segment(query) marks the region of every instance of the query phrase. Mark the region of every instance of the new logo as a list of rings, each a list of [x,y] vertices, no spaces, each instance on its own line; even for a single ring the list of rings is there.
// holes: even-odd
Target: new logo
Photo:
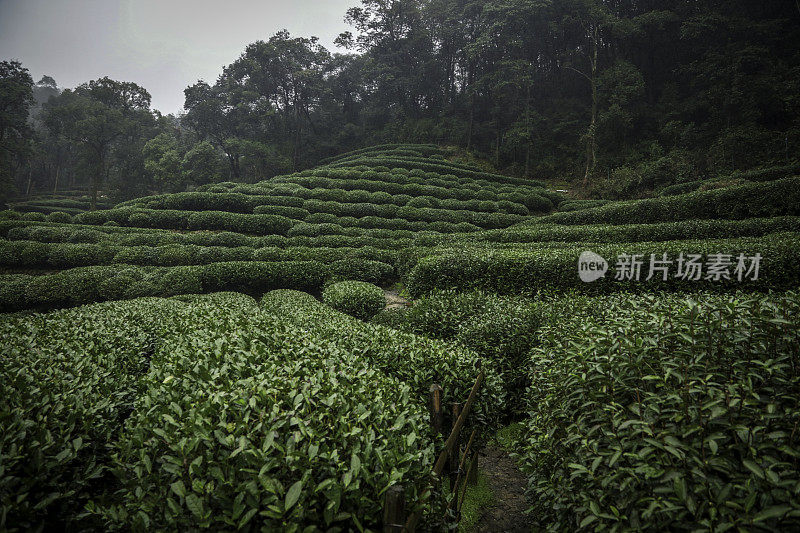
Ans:
[[[581,280],[588,283],[593,282],[603,277],[608,270],[608,263],[603,257],[591,251],[583,251],[578,260],[578,272]]]

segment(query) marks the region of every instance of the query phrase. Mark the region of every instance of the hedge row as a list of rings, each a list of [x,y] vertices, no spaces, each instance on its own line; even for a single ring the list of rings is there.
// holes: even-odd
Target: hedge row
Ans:
[[[485,180],[490,182],[539,187],[545,186],[542,182],[521,178],[515,178],[508,176],[486,172],[477,169],[473,170],[458,167],[439,162],[433,162],[428,159],[372,156],[364,156],[359,158],[331,164],[332,167],[351,166],[364,166],[376,167],[383,166],[425,170],[447,174],[453,174],[478,180]]]
[[[128,226],[148,228],[158,228],[180,230],[209,230],[209,229],[251,234],[280,234],[285,235],[293,223],[290,219],[275,215],[259,215],[212,211],[155,210],[130,207],[123,207],[109,210],[86,212],[75,217],[75,222],[79,224],[99,225],[111,221]]]
[[[0,312],[34,308],[38,309],[74,306],[92,302],[150,296],[166,296],[224,291],[234,291],[257,295],[278,288],[290,288],[308,291],[320,291],[328,272],[328,267],[321,263],[312,261],[257,262],[236,261],[215,263],[199,266],[153,267],[119,266],[96,266],[76,268],[48,275],[33,276],[27,275],[4,276],[0,285]]]
[[[522,397],[530,383],[528,365],[531,348],[537,344],[537,336],[543,310],[549,302],[514,296],[501,296],[481,291],[456,292],[452,290],[440,291],[436,290],[414,301],[414,306],[403,310],[388,310],[374,317],[373,322],[425,337],[453,341],[474,351],[485,360],[492,361],[500,373],[508,398]],[[515,415],[517,420],[525,406],[514,402],[507,406],[508,412],[496,411],[496,416]]]
[[[444,389],[443,401],[462,401],[467,397],[479,371],[477,365],[479,358],[475,353],[453,344],[429,339],[378,325],[367,323],[337,311],[319,302],[309,295],[295,291],[279,290],[266,294],[261,301],[262,311],[284,318],[318,336],[326,339],[349,352],[363,354],[372,366],[411,386],[414,395],[419,398],[425,398],[432,383],[439,383]],[[505,398],[500,380],[492,361],[483,361],[486,378],[477,398],[474,418],[470,417],[472,422],[493,426],[498,422],[491,413],[505,406]]]
[[[298,184],[308,189],[320,188],[329,189],[339,189],[347,191],[366,191],[371,193],[382,192],[392,195],[407,195],[411,197],[428,196],[442,200],[453,199],[463,201],[473,200],[494,201],[508,200],[512,201],[520,195],[521,203],[533,212],[545,212],[552,210],[555,197],[548,199],[545,195],[554,196],[542,189],[532,188],[509,189],[502,191],[495,191],[484,188],[476,184],[472,188],[462,187],[453,189],[434,185],[429,185],[427,180],[420,178],[420,183],[397,183],[377,180],[367,173],[362,175],[337,178],[316,176],[292,176],[280,178],[282,182]],[[271,183],[277,183],[279,178],[274,178]]]
[[[436,231],[444,233],[478,231],[478,222],[484,227],[506,227],[525,218],[518,215],[496,213],[484,214],[428,208],[401,207],[395,208],[385,205],[380,211],[383,216],[368,215],[358,218],[346,214],[362,214],[369,211],[360,208],[360,204],[343,204],[309,200],[306,207],[315,213],[304,217],[306,224],[332,223],[354,228],[420,231]],[[291,228],[300,222],[275,214],[246,214],[210,211],[152,210],[127,206],[111,210],[88,212],[75,217],[76,223],[100,225],[110,220],[122,225],[137,227],[183,230],[212,230],[261,235],[275,234],[282,235],[292,235]],[[326,234],[323,229],[316,234]]]
[[[290,248],[295,246],[344,247],[371,247],[389,250],[402,248],[413,244],[414,232],[406,230],[396,230],[380,229],[362,230],[357,228],[337,229],[341,234],[330,234],[315,236],[297,236],[289,237],[282,235],[253,236],[230,232],[203,232],[181,233],[165,230],[155,229],[78,225],[65,226],[42,223],[31,223],[24,221],[0,221],[0,235],[4,235],[11,240],[29,240],[48,243],[63,242],[86,243],[105,243],[124,246],[157,246],[171,244],[193,244],[201,246],[218,246],[231,247],[248,246],[253,248],[270,247]]]
[[[516,225],[506,229],[486,231],[463,237],[459,236],[421,235],[414,240],[422,245],[462,241],[470,242],[483,241],[507,243],[542,242],[554,241],[569,242],[588,242],[611,243],[721,238],[756,237],[778,232],[800,232],[800,217],[791,216],[768,218],[755,218],[740,220],[725,220],[703,219],[647,224],[601,225],[573,226],[529,223]]]
[[[565,213],[557,213],[541,218],[538,222],[569,225],[607,224],[628,224],[675,221],[690,219],[741,219],[755,217],[769,217],[787,215],[800,216],[800,178],[789,178],[772,182],[762,183],[750,183],[728,188],[697,192],[683,195],[613,203],[600,207]]]
[[[348,259],[360,259],[394,263],[398,253],[371,247],[341,247],[337,248],[301,246],[285,248],[272,247],[254,248],[245,246],[235,247],[206,246],[171,244],[159,246],[120,246],[104,244],[45,243],[33,241],[0,241],[0,266],[15,268],[47,268],[64,269],[84,266],[118,264],[149,266],[183,266],[235,261],[316,261],[327,263]]]
[[[478,213],[502,213],[528,215],[529,211],[525,205],[526,199],[533,192],[527,191],[506,192],[497,194],[496,200],[486,200],[474,199],[460,200],[452,198],[442,199],[430,195],[413,196],[405,194],[399,194],[393,195],[383,191],[373,192],[362,190],[349,190],[330,188],[306,188],[299,185],[297,187],[285,190],[275,189],[270,197],[270,203],[292,203],[291,207],[308,208],[304,201],[313,200],[330,201],[342,204],[355,204],[374,206],[366,209],[379,209],[383,206],[412,207],[429,207],[438,208],[454,211],[472,211]],[[292,196],[275,196],[279,191]],[[257,212],[266,206],[256,208]]]
[[[341,159],[347,159],[355,156],[373,152],[381,153],[394,150],[400,150],[415,151],[424,155],[430,155],[444,152],[438,146],[431,144],[392,143],[386,143],[367,147],[347,152],[321,160],[319,164],[326,164]]]
[[[561,531],[617,530],[658,531],[795,531],[800,529],[800,504],[797,497],[797,460],[800,450],[796,434],[800,412],[800,383],[797,372],[800,350],[800,294],[710,296],[696,293],[691,299],[661,294],[638,297],[627,294],[600,298],[576,298],[572,306],[557,305],[551,323],[542,330],[529,362],[532,381],[527,400],[528,416],[516,450],[530,479],[533,530]]]
[[[253,300],[237,293],[169,300],[152,298],[0,320],[0,333],[8,341],[0,370],[3,439],[13,453],[5,454],[0,482],[0,528],[11,531],[52,530],[302,530],[310,525],[345,530],[379,528],[382,495],[393,482],[405,485],[409,501],[417,501],[434,458],[424,405],[405,384],[373,368],[361,354],[344,350],[274,315],[261,313]]]
[[[558,204],[558,212],[567,212],[602,206],[608,204],[609,200],[569,200]]]
[[[527,245],[523,248],[468,247],[419,250],[398,267],[411,295],[417,296],[435,289],[482,289],[505,294],[535,293],[544,289],[576,289],[593,293],[623,290],[760,290],[793,288],[800,284],[796,266],[800,263],[800,234],[786,233],[759,238],[612,244],[588,247],[584,244],[568,245],[561,247]],[[705,264],[711,254],[731,254],[733,263],[729,269],[731,280],[691,281],[676,278],[677,260],[680,254],[702,254],[703,278],[707,275]],[[602,279],[589,283],[582,282],[578,274],[578,258],[586,249],[601,255],[608,263],[609,270]],[[617,257],[622,254],[641,255],[641,281],[615,281]],[[739,253],[749,257],[761,254],[759,278],[755,282],[749,279],[739,282],[733,274]],[[645,281],[649,273],[651,253],[660,261],[665,252],[672,262],[667,282],[662,280],[662,273],[656,270],[654,279]]]

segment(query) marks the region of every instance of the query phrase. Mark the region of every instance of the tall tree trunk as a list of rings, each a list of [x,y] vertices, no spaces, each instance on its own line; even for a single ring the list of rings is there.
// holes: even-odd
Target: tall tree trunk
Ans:
[[[473,133],[474,123],[474,98],[472,94],[470,94],[470,114],[468,130],[467,146],[466,147],[467,151],[470,151],[472,146]]]
[[[587,134],[586,159],[586,168],[583,183],[583,188],[586,189],[589,183],[589,179],[595,168],[596,164],[597,149],[596,136],[596,128],[598,108],[597,79],[597,71],[599,40],[598,30],[595,26],[592,30],[592,52],[590,58],[591,73],[590,78],[592,96],[591,119],[590,125]]]
[[[29,197],[31,192],[32,184],[32,165],[30,165],[29,168],[29,173],[27,182],[26,193],[26,197]]]
[[[54,181],[53,196],[56,196],[58,188],[59,176],[60,178],[61,165],[57,163],[56,167],[56,171]]]
[[[527,86],[527,90],[525,108],[526,133],[527,137],[526,141],[525,162],[525,169],[524,173],[525,177],[530,177],[530,163],[531,141],[530,111],[531,87],[531,81],[528,81]]]
[[[300,111],[299,106],[295,103],[295,127],[293,147],[293,154],[292,159],[293,171],[297,171],[299,164],[300,146],[301,130]]]

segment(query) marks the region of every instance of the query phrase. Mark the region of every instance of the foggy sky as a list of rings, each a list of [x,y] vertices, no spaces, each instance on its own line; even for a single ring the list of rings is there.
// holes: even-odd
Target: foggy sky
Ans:
[[[184,88],[201,78],[213,84],[223,67],[238,58],[248,43],[266,39],[285,27],[294,36],[317,36],[327,49],[334,51],[333,39],[348,28],[343,20],[347,8],[361,3],[357,0],[96,0],[0,0],[0,60],[17,59],[28,69],[36,83],[44,74],[54,77],[60,87],[70,87],[105,76],[122,81],[132,81],[146,88],[152,96],[152,107],[166,114],[182,111]]]

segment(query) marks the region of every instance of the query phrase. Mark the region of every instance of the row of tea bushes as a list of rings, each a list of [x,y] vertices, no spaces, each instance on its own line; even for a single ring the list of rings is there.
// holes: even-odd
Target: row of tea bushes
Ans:
[[[450,165],[443,161],[437,161],[425,158],[407,157],[397,157],[371,156],[368,155],[330,164],[329,166],[335,168],[339,167],[364,166],[376,168],[380,167],[413,169],[444,174],[451,174],[476,180],[484,180],[488,182],[536,187],[546,187],[544,183],[532,179],[518,178],[487,172],[477,169],[465,168],[461,165]]]
[[[314,247],[368,247],[390,250],[395,250],[413,244],[415,233],[408,230],[393,230],[383,229],[361,230],[336,226],[337,234],[321,234],[314,236],[297,235],[290,237],[282,235],[255,236],[223,231],[219,232],[201,231],[182,233],[159,229],[111,226],[67,225],[11,220],[13,221],[0,221],[0,234],[10,240],[27,240],[48,243],[79,243],[98,244],[102,243],[124,246],[158,246],[174,244],[205,246],[238,247],[245,246],[253,248],[272,247],[288,248],[297,246]]]
[[[325,338],[273,315],[245,310],[238,312],[213,308],[190,320],[195,332],[182,336],[155,354],[142,394],[119,442],[115,465],[123,488],[121,503],[92,509],[117,527],[147,530],[185,529],[301,531],[311,526],[346,530],[375,529],[380,525],[383,493],[392,483],[403,482],[410,502],[417,501],[434,457],[424,402],[408,386],[377,369],[357,352],[340,349]]]
[[[372,322],[407,332],[432,338],[452,341],[475,352],[485,360],[491,361],[500,372],[507,398],[520,398],[530,384],[530,375],[528,371],[529,352],[536,342],[536,337],[545,305],[542,301],[514,296],[500,296],[482,291],[457,292],[453,290],[434,290],[415,301],[412,307],[400,310],[387,310],[373,318]],[[518,418],[522,404],[510,401],[507,413],[496,411],[498,417],[505,415]]]
[[[557,213],[541,218],[537,222],[570,225],[609,224],[631,224],[676,221],[691,219],[740,219],[757,217],[790,216],[800,216],[800,176],[764,183],[752,183],[721,189],[702,191],[681,195],[612,203],[604,206],[570,212]]]
[[[160,246],[95,244],[63,243],[47,243],[35,241],[0,241],[0,267],[19,269],[49,268],[54,269],[63,269],[86,266],[118,264],[157,266],[203,265],[218,262],[241,261],[305,261],[310,260],[329,263],[346,259],[359,259],[394,263],[398,252],[370,247],[323,247],[297,246],[285,248],[273,247],[254,248],[245,246],[234,247],[169,244]]]
[[[365,191],[371,193],[383,192],[393,195],[406,195],[412,197],[431,197],[443,201],[450,199],[465,201],[475,200],[499,202],[505,200],[509,201],[521,194],[524,199],[523,204],[532,213],[547,212],[553,209],[553,200],[547,197],[546,191],[539,189],[526,189],[520,190],[512,187],[504,191],[498,192],[476,186],[472,188],[463,187],[455,188],[446,188],[428,184],[430,181],[421,179],[422,183],[399,183],[375,180],[367,173],[367,178],[356,176],[333,178],[318,176],[306,176],[294,175],[287,177],[273,179],[270,183],[280,183],[275,180],[281,179],[281,183],[294,183],[308,189],[322,188],[327,189],[350,191]]]
[[[290,288],[315,292],[320,291],[330,272],[330,267],[315,261],[255,262],[238,261],[212,263],[207,265],[166,267],[140,267],[125,265],[80,267],[45,275],[34,276],[21,274],[0,276],[0,312],[28,309],[42,309],[73,306],[94,302],[134,298],[146,296],[167,296],[225,291],[234,291],[257,295],[279,288]],[[338,273],[347,269],[339,266]],[[363,260],[355,260],[356,265]]]
[[[403,483],[409,501],[417,501],[434,457],[424,398],[415,396],[407,385],[372,367],[358,352],[345,351],[321,337],[270,314],[260,312],[252,299],[239,294],[217,294],[205,297],[181,297],[175,300],[147,299],[96,305],[47,314],[0,318],[0,330],[7,341],[0,364],[3,417],[0,424],[7,447],[0,479],[0,529],[12,531],[37,530],[267,530],[300,531],[311,525],[348,530],[379,527],[383,492],[394,483]]]
[[[613,243],[697,239],[755,237],[780,232],[800,232],[800,216],[784,216],[769,218],[753,218],[741,220],[729,220],[701,219],[648,224],[598,225],[575,226],[567,225],[524,223],[500,230],[490,230],[467,236],[418,235],[415,241],[419,246],[462,241],[472,242],[481,241],[509,243],[544,242],[548,241]]]
[[[447,247],[410,250],[399,260],[398,268],[410,293],[416,297],[434,289],[480,289],[507,294],[535,293],[544,289],[576,289],[589,292],[628,290],[731,290],[740,288],[746,290],[786,289],[798,286],[797,266],[800,262],[800,234],[786,233],[757,238],[605,244],[599,245],[551,243],[506,247],[500,245]],[[583,283],[578,274],[578,258],[586,249],[601,255],[609,264],[604,277],[592,283]],[[620,254],[641,255],[641,281],[616,281],[617,259]],[[677,260],[680,253],[701,255],[702,279],[697,281],[676,278]],[[732,263],[727,270],[731,279],[705,279],[707,273],[705,265],[712,254],[730,254]],[[745,275],[740,283],[734,273],[740,253],[750,257],[761,254],[759,277],[754,281]],[[650,272],[651,254],[656,256],[655,268],[665,252],[673,263],[669,267],[668,280],[662,281],[662,271],[654,270],[655,278],[645,282]],[[745,265],[748,270],[753,264],[748,260]]]
[[[387,143],[383,144],[375,145],[339,154],[322,160],[320,163],[325,164],[344,159],[348,159],[357,156],[375,152],[382,153],[390,153],[394,151],[398,151],[415,152],[423,156],[428,156],[438,154],[442,154],[444,150],[433,144],[395,143]]]
[[[140,379],[148,370],[150,357],[182,306],[179,302],[157,299],[142,299],[131,302],[117,302],[54,312],[46,315],[28,315],[20,317],[0,317],[0,335],[4,339],[0,361],[0,427],[3,443],[2,460],[3,474],[0,478],[0,529],[7,531],[31,531],[39,529],[68,529],[78,523],[91,529],[102,529],[100,523],[89,518],[79,519],[89,498],[102,496],[89,490],[108,492],[111,444],[117,439],[132,411]]]
[[[625,294],[595,298],[573,298],[564,306],[558,306],[539,336],[541,345],[534,348],[530,368],[533,384],[527,397],[528,415],[518,451],[529,479],[536,527],[552,531],[637,530],[792,531],[800,528],[797,427],[800,420],[800,336],[800,294],[792,292],[781,295],[682,296]]]
[[[437,383],[444,388],[443,401],[465,401],[478,374],[477,362],[481,359],[473,352],[453,344],[433,340],[374,324],[366,323],[340,312],[317,301],[311,295],[289,290],[278,290],[265,295],[260,303],[263,311],[285,318],[295,324],[333,342],[346,351],[362,354],[369,362],[371,366],[410,385],[415,396],[426,399],[431,384]],[[505,398],[500,376],[493,361],[483,360],[483,368],[486,372],[486,377],[478,398],[479,404],[471,419],[484,424],[495,425],[497,421],[491,413],[504,408]]]
[[[181,230],[212,230],[261,235],[277,234],[284,236],[293,225],[293,220],[281,216],[246,214],[221,211],[192,211],[123,207],[109,210],[85,212],[75,217],[74,221],[78,224],[100,225],[110,221],[123,225],[135,227]]]
[[[350,210],[347,206],[356,204],[338,204],[331,202],[314,201],[316,205],[314,213],[304,217],[304,222],[275,214],[246,214],[217,211],[191,211],[148,209],[127,206],[108,210],[82,213],[74,218],[75,223],[83,225],[100,225],[110,222],[129,227],[196,231],[201,230],[226,231],[251,235],[292,235],[292,230],[299,225],[333,224],[359,230],[383,229],[387,230],[430,231],[445,233],[479,231],[479,226],[495,228],[505,227],[524,219],[521,215],[494,213],[479,214],[466,211],[453,211],[440,209],[403,207],[389,210],[380,216],[368,215],[358,218],[346,214],[365,210],[358,209]],[[395,212],[390,217],[389,211]]]

